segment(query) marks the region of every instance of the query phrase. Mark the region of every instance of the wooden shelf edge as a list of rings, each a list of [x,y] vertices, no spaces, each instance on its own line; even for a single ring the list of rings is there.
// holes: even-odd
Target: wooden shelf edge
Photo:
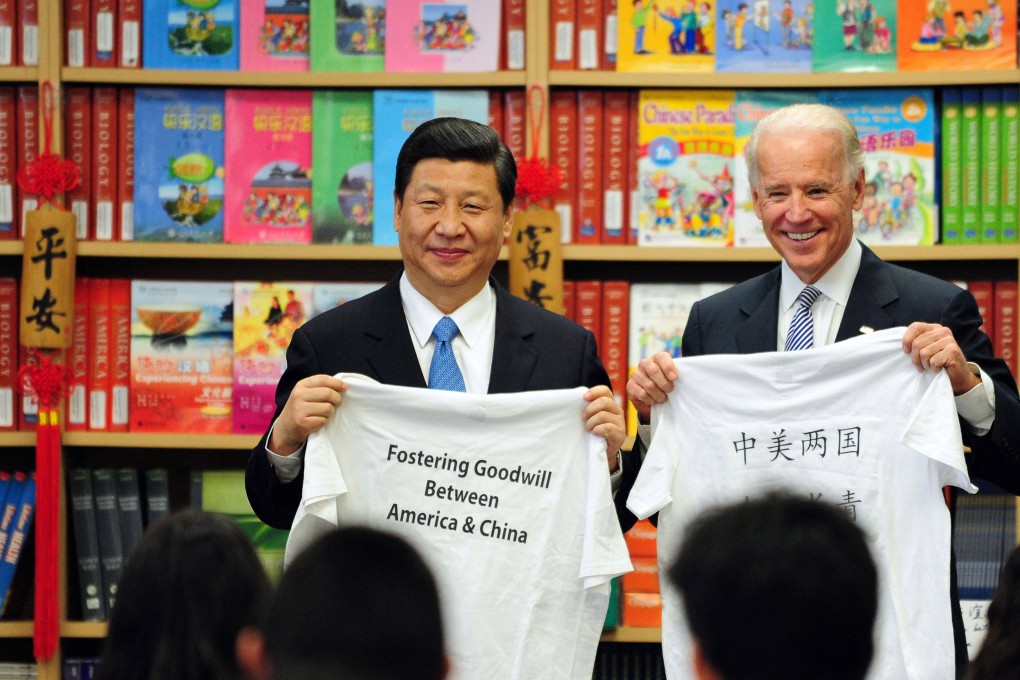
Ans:
[[[35,432],[20,432],[6,432],[0,433],[0,447],[30,447],[34,446],[36,441]]]
[[[259,442],[259,435],[211,434],[151,433],[63,432],[62,443],[67,446],[93,447],[131,448],[177,449],[246,450],[250,450]]]
[[[621,626],[613,629],[604,629],[599,641],[603,642],[650,643],[661,643],[661,628],[651,628],[625,627]]]
[[[34,621],[6,621],[0,623],[0,638],[32,638],[34,629]]]
[[[36,67],[12,66],[0,67],[0,81],[5,82],[22,82],[27,83],[39,80],[39,69]]]
[[[66,638],[105,638],[108,630],[108,623],[104,622],[64,621],[60,625],[60,636]]]
[[[659,247],[567,244],[563,246],[563,256],[565,261],[641,261],[718,262],[779,262],[779,255],[771,247],[704,247]],[[872,248],[882,259],[894,261],[1002,260],[1020,259],[1020,244],[999,244],[995,245],[876,246]]]

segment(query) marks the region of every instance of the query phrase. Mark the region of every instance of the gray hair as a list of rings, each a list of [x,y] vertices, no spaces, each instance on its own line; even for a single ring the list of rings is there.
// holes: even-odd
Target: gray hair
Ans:
[[[782,133],[793,135],[803,132],[833,132],[839,135],[844,151],[844,180],[852,184],[857,178],[864,167],[864,157],[856,129],[852,121],[839,109],[823,104],[807,103],[790,105],[777,110],[765,117],[756,124],[744,151],[750,185],[754,188],[758,187],[759,173],[757,157],[757,149],[760,138],[767,133]]]

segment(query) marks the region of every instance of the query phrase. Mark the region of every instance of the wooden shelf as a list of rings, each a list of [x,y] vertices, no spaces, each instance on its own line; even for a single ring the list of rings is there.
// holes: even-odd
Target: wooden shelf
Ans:
[[[109,624],[105,622],[64,621],[63,621],[60,625],[60,633],[61,637],[72,638],[105,638]]]
[[[23,251],[23,242],[20,240],[0,240],[0,255],[22,255]]]
[[[123,448],[187,449],[210,450],[251,450],[258,442],[260,437],[255,435],[213,434],[156,433],[145,433],[75,432],[63,432],[62,443],[66,446]]]
[[[0,623],[0,638],[32,638],[34,629],[34,621],[6,621]]]
[[[36,438],[34,432],[4,432],[0,434],[0,447],[34,447]]]
[[[6,66],[0,68],[0,82],[19,83],[33,83],[38,81],[39,77],[39,70],[35,67],[28,67]]]
[[[401,259],[398,247],[394,246],[303,244],[256,244],[141,242],[112,242],[82,241],[78,244],[78,257],[140,258],[167,258],[187,260],[198,259],[221,260],[348,260],[397,261]]]
[[[653,628],[621,627],[623,626],[612,629],[607,629],[603,631],[600,639],[602,642],[651,643],[657,643],[661,642],[661,628]]]

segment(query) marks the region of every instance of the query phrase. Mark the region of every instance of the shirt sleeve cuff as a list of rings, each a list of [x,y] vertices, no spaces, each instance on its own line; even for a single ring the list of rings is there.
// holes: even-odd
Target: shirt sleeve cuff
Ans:
[[[269,447],[267,442],[271,441],[272,428],[270,428],[269,435],[266,440],[267,441],[266,450],[269,463],[273,467],[277,477],[281,483],[288,483],[293,481],[297,478],[301,471],[303,463],[303,457],[305,450],[304,444],[296,451],[288,456],[283,456],[273,452]]]
[[[976,386],[964,394],[954,397],[958,413],[970,427],[974,434],[982,436],[989,432],[994,421],[995,411],[995,401],[994,384],[988,375],[976,364],[968,361],[968,366],[981,380],[981,384]]]
[[[610,473],[611,492],[614,498],[622,483],[623,469],[624,463],[622,454],[619,450],[617,453],[617,469]]]

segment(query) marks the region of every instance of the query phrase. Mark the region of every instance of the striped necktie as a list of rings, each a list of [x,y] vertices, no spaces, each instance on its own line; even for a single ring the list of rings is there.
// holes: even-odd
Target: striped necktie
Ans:
[[[798,297],[798,306],[791,322],[785,343],[784,351],[792,351],[812,348],[813,344],[813,321],[811,308],[821,293],[818,289],[812,286],[808,286],[803,289]]]
[[[439,389],[466,392],[464,380],[453,352],[451,343],[453,338],[458,334],[459,328],[452,318],[444,316],[436,325],[433,331],[433,335],[436,339],[436,345],[430,366],[428,387],[432,389]]]

